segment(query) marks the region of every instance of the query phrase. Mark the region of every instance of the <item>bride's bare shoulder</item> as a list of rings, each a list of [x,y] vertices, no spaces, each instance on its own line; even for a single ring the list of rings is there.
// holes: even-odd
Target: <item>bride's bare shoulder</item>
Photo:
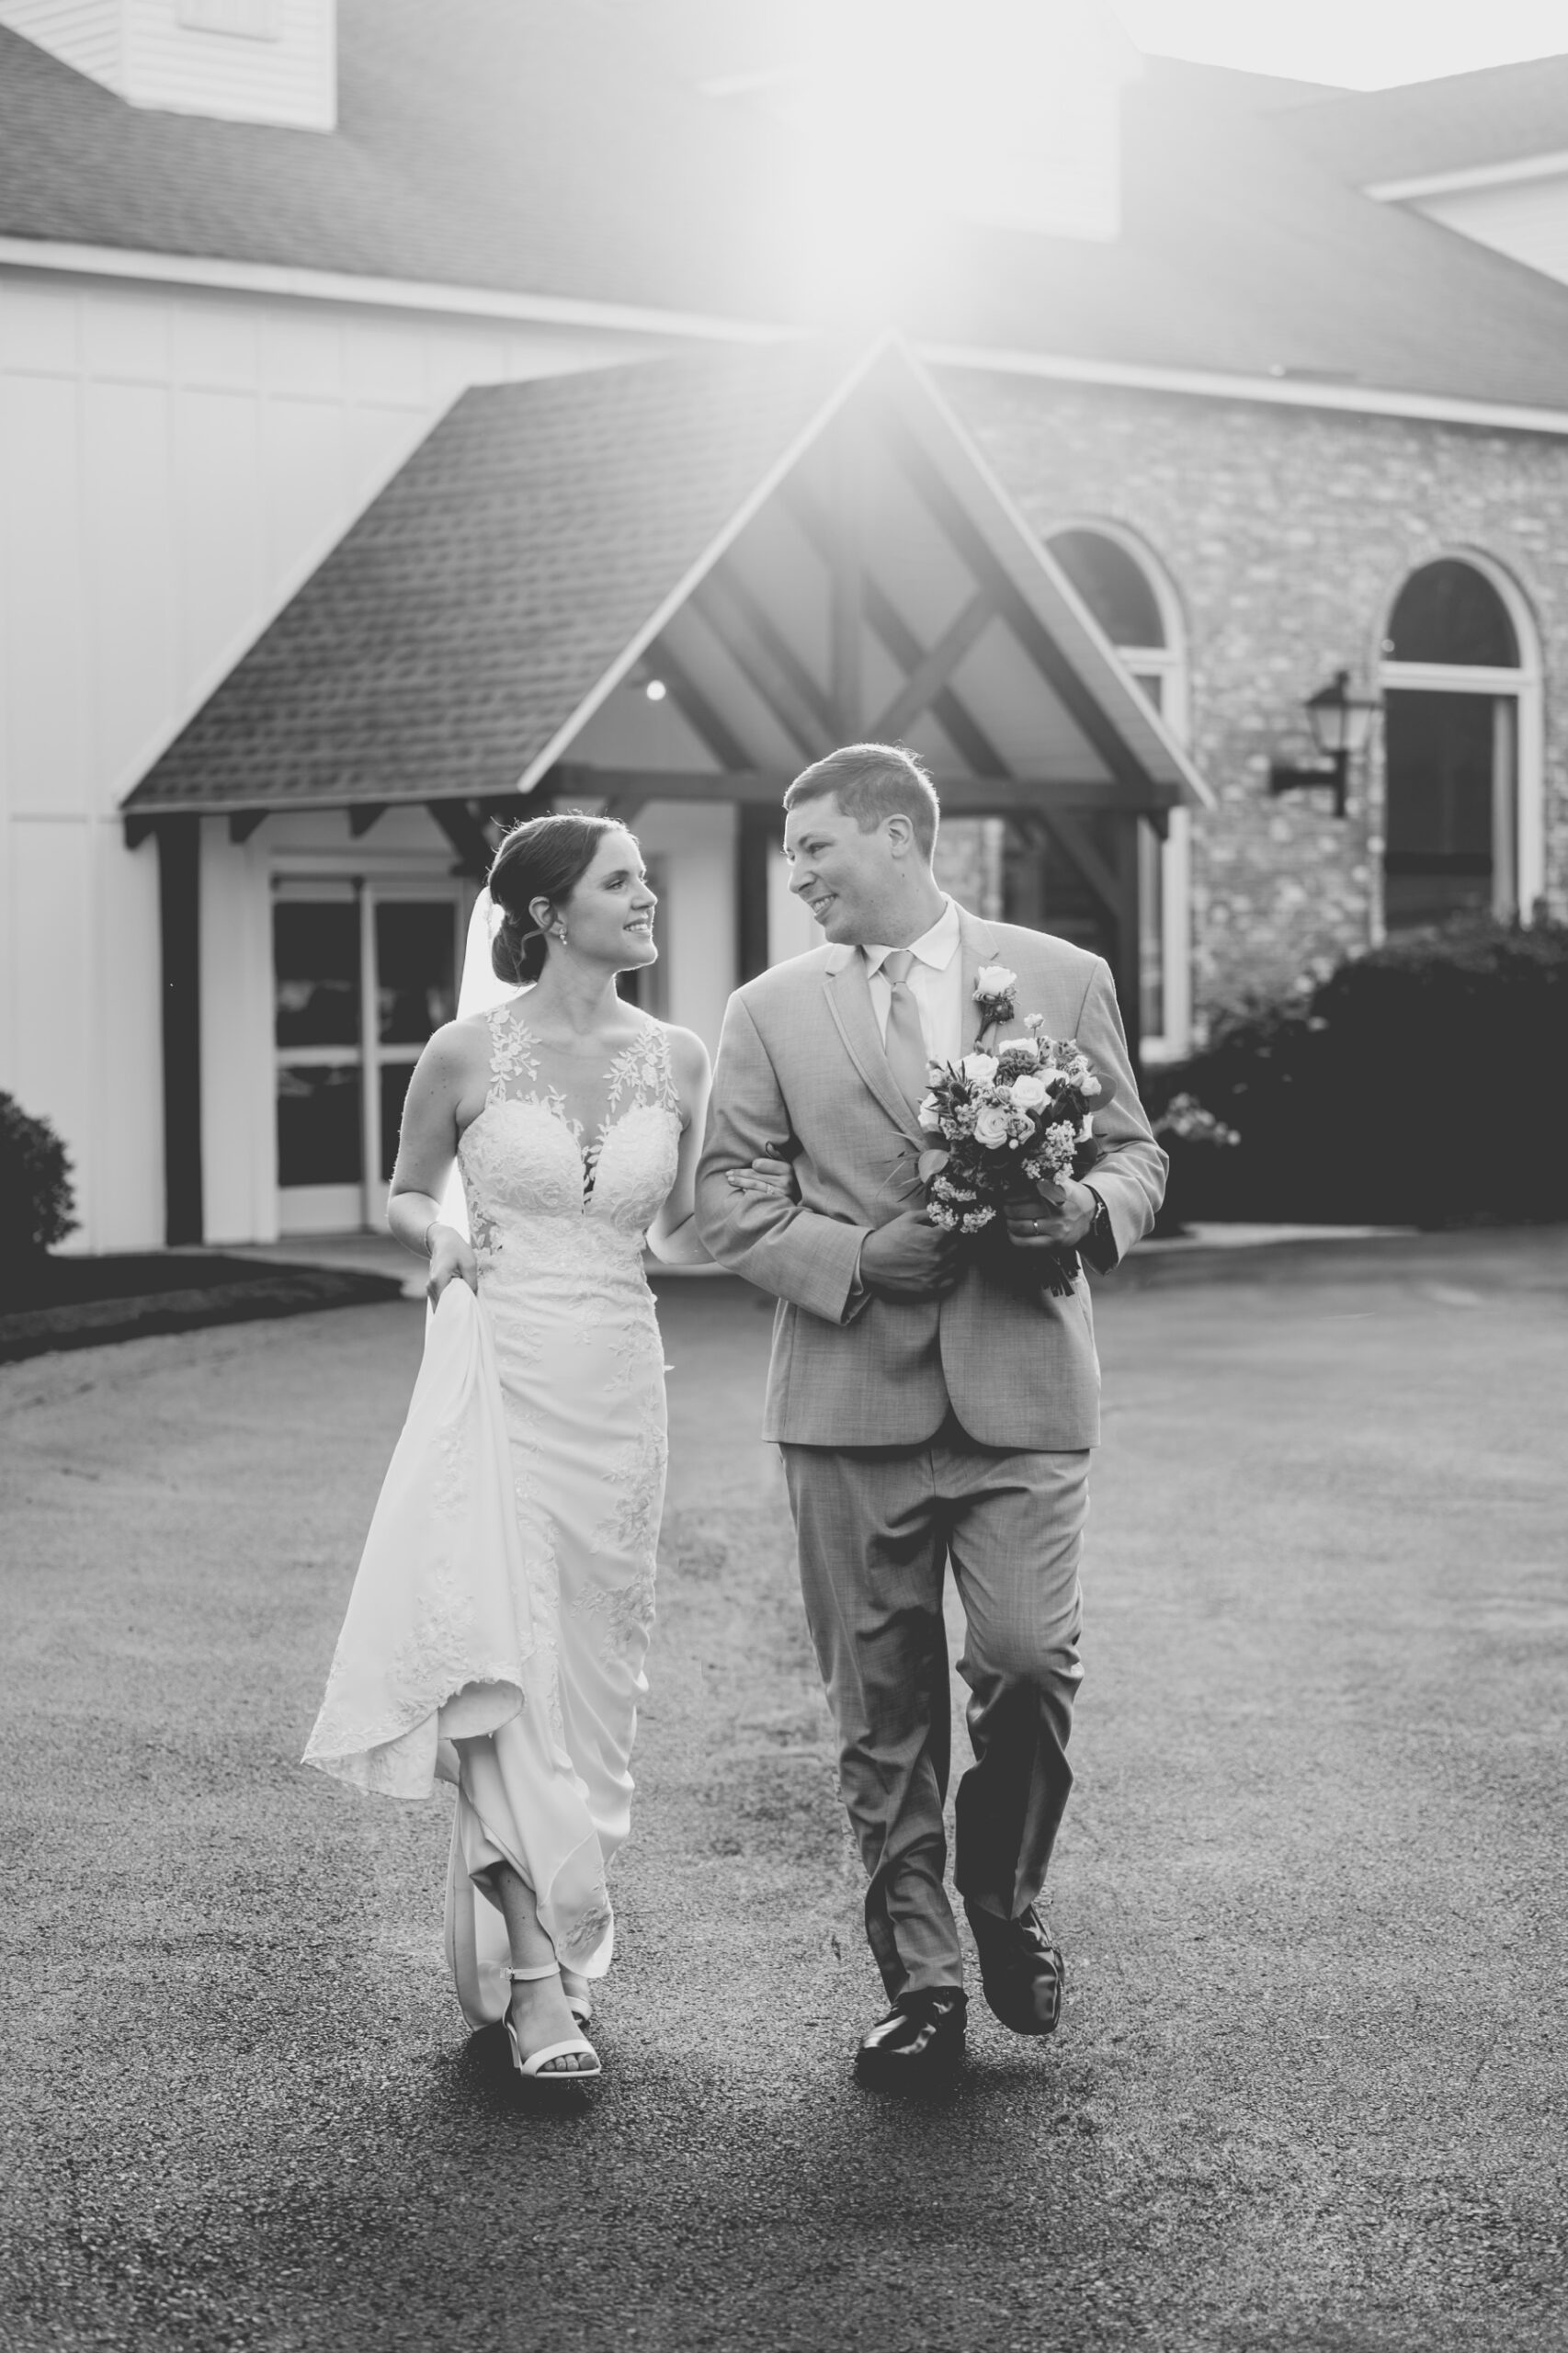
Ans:
[[[490,1013],[482,1011],[453,1019],[433,1032],[425,1048],[423,1057],[428,1069],[435,1074],[460,1078],[488,1069],[491,1051]]]
[[[672,1074],[682,1094],[706,1084],[710,1072],[710,1061],[705,1043],[694,1031],[667,1023],[658,1023],[666,1045]]]

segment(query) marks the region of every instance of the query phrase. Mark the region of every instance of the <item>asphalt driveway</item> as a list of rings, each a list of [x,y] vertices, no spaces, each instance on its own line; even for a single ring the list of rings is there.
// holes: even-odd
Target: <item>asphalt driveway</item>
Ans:
[[[1109,1408],[1092,1518],[1086,1680],[1051,1914],[1072,1972],[1065,2028],[1053,2046],[1016,2042],[976,2003],[970,2064],[950,2098],[913,2108],[855,2086],[848,2058],[878,2005],[773,1462],[754,1439],[768,1322],[760,1302],[723,1280],[667,1287],[675,1469],[633,1839],[619,1876],[621,1955],[596,2030],[608,2076],[581,2114],[540,2118],[518,2102],[492,2035],[465,2040],[437,1950],[447,1811],[365,1801],[298,1768],[363,1530],[412,1381],[421,1312],[407,1302],[131,1343],[0,1369],[5,1525],[0,2338],[9,2353],[66,2347],[1376,2347],[1558,2353],[1568,2337],[1564,1947],[1568,1236],[1538,1234],[1134,1265],[1098,1298]]]

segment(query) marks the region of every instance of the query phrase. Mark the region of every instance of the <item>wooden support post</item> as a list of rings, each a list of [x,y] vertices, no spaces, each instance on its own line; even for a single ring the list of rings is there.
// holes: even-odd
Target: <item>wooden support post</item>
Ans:
[[[766,969],[768,961],[768,876],[772,854],[782,838],[782,809],[751,802],[740,805],[737,833],[737,972],[742,984]]]
[[[259,829],[268,813],[264,809],[234,812],[230,814],[228,824],[229,836],[232,843],[237,846],[243,845]]]
[[[1111,821],[1115,830],[1117,875],[1119,885],[1117,934],[1118,953],[1112,968],[1132,1067],[1138,1070],[1142,1041],[1142,939],[1140,866],[1137,813],[1119,812]]]
[[[199,988],[199,817],[167,816],[157,819],[154,829],[158,847],[162,996],[163,1099],[165,1189],[165,1242],[172,1247],[205,1240],[201,1136],[201,1052]]]

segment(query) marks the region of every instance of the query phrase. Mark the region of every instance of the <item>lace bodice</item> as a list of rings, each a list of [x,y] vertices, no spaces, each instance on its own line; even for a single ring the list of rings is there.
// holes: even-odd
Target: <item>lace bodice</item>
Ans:
[[[491,1012],[491,1082],[485,1106],[461,1136],[459,1153],[472,1233],[483,1274],[524,1276],[529,1265],[590,1264],[605,1256],[634,1256],[675,1180],[681,1131],[678,1100],[670,1067],[667,1031],[649,1017],[600,1076],[603,1113],[590,1130],[572,1115],[565,1096],[542,1074],[546,1052],[515,999]]]

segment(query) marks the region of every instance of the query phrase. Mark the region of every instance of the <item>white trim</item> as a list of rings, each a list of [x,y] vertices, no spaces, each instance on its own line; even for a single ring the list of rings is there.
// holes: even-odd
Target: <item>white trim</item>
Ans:
[[[1020,352],[1010,348],[922,343],[913,347],[927,367],[1029,376],[1057,381],[1099,385],[1404,418],[1568,436],[1568,411],[1386,390],[1353,384],[1244,375]]]
[[[1381,683],[1384,688],[1473,694],[1517,694],[1523,687],[1534,683],[1539,672],[1531,664],[1505,667],[1413,662],[1384,659],[1378,665]]]
[[[286,266],[0,236],[0,266],[236,292],[563,326],[756,344],[799,339],[800,329],[703,313],[525,293],[442,282],[410,281]]]
[[[0,235],[0,267],[519,323],[756,345],[804,339],[806,330],[784,324],[439,282],[429,282]],[[1331,382],[1076,358],[1000,347],[919,341],[909,347],[927,366],[1304,407],[1568,436],[1568,410]]]
[[[1555,151],[1520,158],[1367,184],[1362,191],[1369,197],[1381,202],[1402,202],[1426,197],[1531,181],[1568,174],[1568,151]]]

